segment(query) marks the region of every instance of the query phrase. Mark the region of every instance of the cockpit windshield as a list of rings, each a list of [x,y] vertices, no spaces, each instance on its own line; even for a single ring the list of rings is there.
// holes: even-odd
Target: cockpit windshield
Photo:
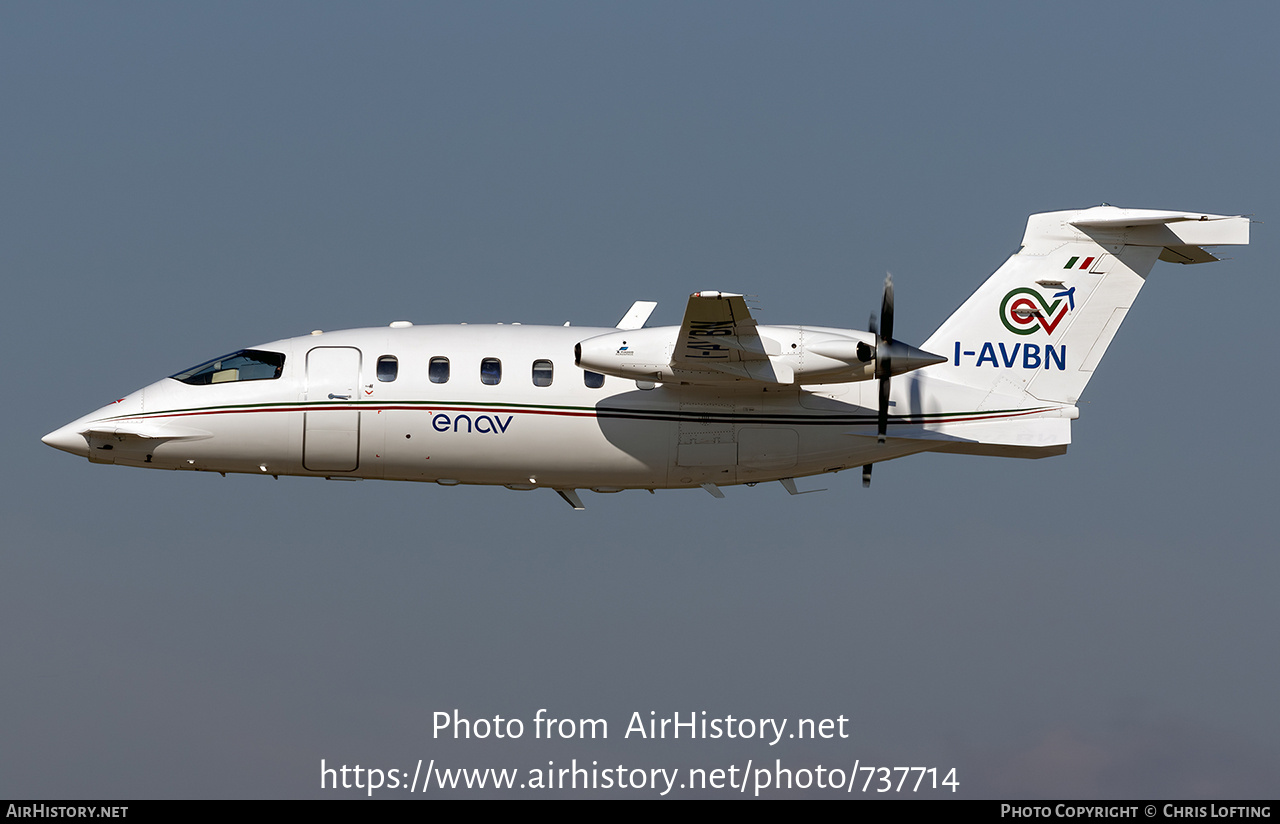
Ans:
[[[281,376],[285,354],[258,350],[244,349],[200,364],[190,369],[170,376],[174,379],[192,385],[203,385],[241,381],[277,379]]]

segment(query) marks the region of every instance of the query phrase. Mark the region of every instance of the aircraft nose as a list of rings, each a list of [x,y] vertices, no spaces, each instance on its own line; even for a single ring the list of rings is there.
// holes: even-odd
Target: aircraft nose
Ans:
[[[86,439],[71,425],[66,425],[43,436],[42,442],[57,449],[81,456],[87,455],[88,448]]]

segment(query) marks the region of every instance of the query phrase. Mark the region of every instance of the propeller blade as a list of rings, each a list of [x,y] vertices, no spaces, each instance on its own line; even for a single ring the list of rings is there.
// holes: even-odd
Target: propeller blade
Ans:
[[[881,306],[880,327],[877,332],[876,317],[873,313],[869,323],[869,330],[875,337],[875,360],[874,377],[879,380],[879,397],[877,421],[877,439],[879,444],[886,443],[889,404],[890,400],[890,379],[895,372],[894,358],[901,359],[897,372],[903,372],[942,362],[946,359],[893,340],[894,293],[891,273],[887,272]],[[864,486],[870,486],[870,463],[864,466],[863,478]],[[859,345],[859,357],[862,358],[863,343]]]
[[[881,322],[882,322],[881,337],[887,342],[892,340],[893,333],[894,294],[891,274],[887,273],[882,301]]]
[[[894,294],[891,273],[887,273],[882,301],[881,322],[882,326],[876,340],[876,357],[875,376],[880,380],[877,435],[878,443],[882,444],[886,442],[890,383],[892,371]]]
[[[890,388],[890,375],[886,372],[885,376],[880,379],[879,394],[879,407],[877,435],[879,444],[885,443],[887,430],[887,424]]]

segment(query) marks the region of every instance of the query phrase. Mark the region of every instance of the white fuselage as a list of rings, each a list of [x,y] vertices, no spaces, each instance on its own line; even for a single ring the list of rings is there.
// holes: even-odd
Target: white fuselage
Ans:
[[[648,383],[601,375],[598,389],[586,385],[584,370],[574,365],[574,346],[584,339],[616,330],[566,327],[450,325],[346,330],[282,340],[255,348],[285,355],[279,378],[189,385],[171,377],[156,382],[59,430],[68,434],[92,428],[90,435],[66,439],[92,461],[168,469],[506,485],[514,487],[590,488],[602,491],[745,483],[829,472],[939,447],[936,441],[892,437],[887,444],[875,443],[874,385],[866,382],[812,387],[747,385],[716,387]],[[534,361],[551,362],[550,385],[535,385]],[[481,361],[500,363],[498,383],[482,382]],[[448,359],[447,381],[431,381],[431,360]],[[379,379],[378,360],[395,359],[394,380]]]

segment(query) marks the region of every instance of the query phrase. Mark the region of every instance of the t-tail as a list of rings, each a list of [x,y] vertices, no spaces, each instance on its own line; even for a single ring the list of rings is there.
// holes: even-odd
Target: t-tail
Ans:
[[[1103,205],[1087,209],[1043,213],[1030,216],[1021,246],[923,345],[924,350],[949,357],[946,363],[928,368],[931,377],[985,391],[1032,406],[1044,403],[1075,405],[1157,260],[1188,264],[1217,261],[1204,246],[1248,244],[1248,217],[1120,208]]]

